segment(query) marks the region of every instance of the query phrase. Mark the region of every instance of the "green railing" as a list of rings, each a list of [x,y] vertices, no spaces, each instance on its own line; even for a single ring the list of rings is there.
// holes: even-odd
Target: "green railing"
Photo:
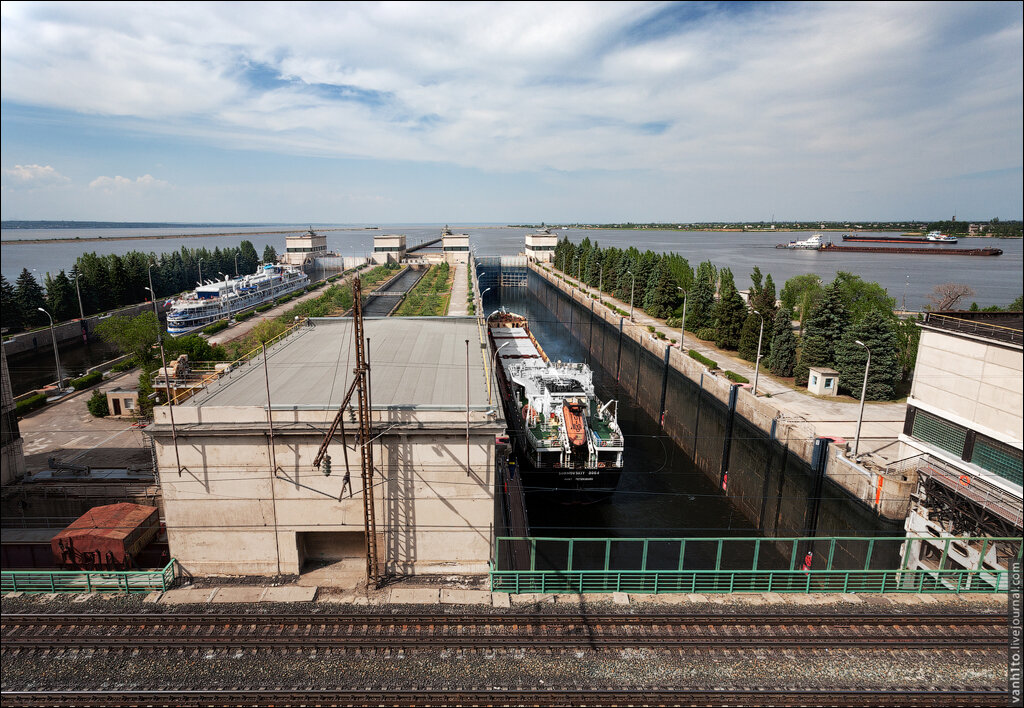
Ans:
[[[148,593],[154,591],[165,591],[173,587],[177,579],[175,558],[162,569],[147,571],[3,571],[0,581],[0,592],[47,593],[77,593],[100,592],[127,593]]]
[[[515,593],[726,593],[749,592],[807,593],[991,593],[1008,591],[1008,570],[993,569],[992,559],[1021,558],[1021,539],[1013,537],[898,537],[670,538],[585,538],[497,537],[490,573],[492,591]],[[904,542],[927,541],[929,552],[928,568],[908,569],[909,555],[901,553]],[[978,560],[973,568],[966,568],[953,560],[968,555]],[[809,569],[805,565],[808,552],[813,553]]]

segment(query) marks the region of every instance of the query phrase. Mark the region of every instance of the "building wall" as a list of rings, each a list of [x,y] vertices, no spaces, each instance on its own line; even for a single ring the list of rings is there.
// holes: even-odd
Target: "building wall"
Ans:
[[[554,250],[557,245],[557,235],[551,234],[527,234],[525,240],[525,252],[526,256],[535,260],[543,262],[550,262],[553,258]]]
[[[2,380],[0,384],[0,412],[2,416],[2,448],[0,448],[0,484],[5,485],[24,476],[26,471],[23,448],[23,442],[18,424],[16,409],[12,393],[11,381],[6,359],[6,344],[0,355],[0,364],[2,364]]]
[[[175,473],[175,455],[164,408],[158,408],[155,438],[170,549],[185,570],[196,575],[300,573],[300,532],[362,532],[364,527],[359,460],[350,430],[349,455],[353,495],[341,498],[345,470],[343,449],[338,435],[329,449],[333,469],[330,478],[311,466],[322,439],[319,432],[310,433],[309,422],[295,422],[314,413],[275,412],[275,451],[278,474],[272,477],[269,431],[256,429],[255,420],[265,420],[265,411],[256,408],[192,409],[192,418],[211,422],[216,418],[255,422],[236,431],[178,431],[178,450],[183,468],[181,476]],[[487,570],[493,514],[494,426],[475,427],[470,439],[471,470],[465,469],[466,439],[454,422],[444,425],[446,431],[397,431],[409,416],[387,411],[395,426],[374,445],[377,484],[375,490],[377,529],[381,539],[380,558],[387,558],[389,570],[407,573],[481,573]],[[316,411],[316,429],[326,429],[333,413]],[[177,425],[190,419],[188,407],[176,408]]]
[[[923,328],[919,349],[910,404],[944,412],[944,417],[1000,440],[1021,447],[1020,438],[1024,420],[1024,359],[1019,346],[999,345],[978,339],[952,335]]]
[[[469,262],[469,236],[465,234],[456,234],[452,235],[444,235],[442,242],[442,249],[444,253],[445,261],[451,264]]]

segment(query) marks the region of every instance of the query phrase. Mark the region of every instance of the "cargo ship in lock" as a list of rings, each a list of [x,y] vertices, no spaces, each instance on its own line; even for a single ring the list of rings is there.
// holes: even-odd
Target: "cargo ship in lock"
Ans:
[[[595,501],[615,491],[623,466],[624,438],[617,421],[617,402],[613,400],[603,403],[595,396],[592,370],[584,363],[551,362],[530,330],[527,318],[500,309],[488,317],[488,335],[493,349],[499,390],[505,409],[510,433],[520,460],[524,482],[530,486],[581,492],[584,501]]]

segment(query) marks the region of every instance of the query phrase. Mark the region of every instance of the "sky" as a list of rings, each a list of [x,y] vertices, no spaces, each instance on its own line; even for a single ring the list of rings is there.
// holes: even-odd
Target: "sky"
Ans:
[[[5,3],[1,7],[0,130],[3,219],[303,223],[511,223],[945,219],[1021,218],[1024,164],[1024,28],[1021,2],[807,3],[180,3]]]

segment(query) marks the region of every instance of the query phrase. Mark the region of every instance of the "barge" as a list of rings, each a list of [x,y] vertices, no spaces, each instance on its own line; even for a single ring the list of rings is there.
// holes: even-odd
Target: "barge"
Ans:
[[[520,460],[524,483],[528,486],[582,492],[585,501],[595,501],[615,491],[623,466],[624,438],[617,421],[617,401],[611,400],[603,403],[595,396],[592,371],[585,363],[551,362],[531,332],[526,317],[499,309],[488,317],[488,336],[494,353],[496,376],[512,439]]]
[[[820,250],[824,252],[851,252],[885,254],[949,255],[966,256],[997,256],[1002,254],[1004,250],[997,248],[957,249],[942,249],[923,247],[892,247],[852,246],[840,246],[829,243],[822,246]]]
[[[958,242],[958,238],[936,231],[932,231],[925,235],[920,236],[909,234],[904,234],[897,236],[890,236],[874,234],[857,235],[845,234],[841,237],[843,241],[884,243],[899,243],[916,244],[943,243],[954,244]]]

